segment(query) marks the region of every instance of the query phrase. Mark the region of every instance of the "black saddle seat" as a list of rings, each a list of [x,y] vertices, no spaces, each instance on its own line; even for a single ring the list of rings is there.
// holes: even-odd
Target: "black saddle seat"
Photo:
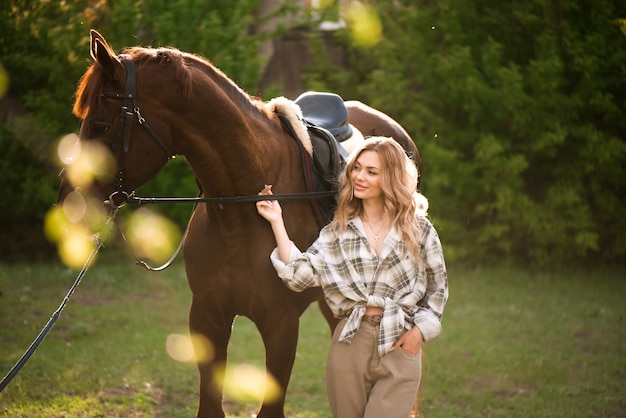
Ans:
[[[327,130],[340,142],[349,138],[352,134],[352,129],[348,122],[348,113],[343,100],[339,95],[325,92],[312,92],[305,92],[295,99],[295,103],[301,108],[305,120],[313,125],[321,127]]]

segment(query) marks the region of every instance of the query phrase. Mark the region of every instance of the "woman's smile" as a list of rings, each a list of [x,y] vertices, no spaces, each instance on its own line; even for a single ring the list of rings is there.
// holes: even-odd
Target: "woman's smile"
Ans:
[[[362,184],[356,183],[355,182],[354,187],[355,191],[363,191],[367,189],[367,186]]]

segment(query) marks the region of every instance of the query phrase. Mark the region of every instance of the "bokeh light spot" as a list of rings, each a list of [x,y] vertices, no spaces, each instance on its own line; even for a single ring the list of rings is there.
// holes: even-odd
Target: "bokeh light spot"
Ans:
[[[58,153],[61,161],[69,162],[66,171],[67,178],[74,187],[88,188],[94,180],[102,180],[109,183],[114,176],[115,165],[113,156],[110,151],[104,145],[97,142],[72,142],[71,136],[65,136],[59,144]]]
[[[207,338],[201,335],[195,334],[189,336],[178,334],[170,334],[166,340],[166,350],[172,359],[181,362],[189,362],[193,361],[200,362],[206,362],[211,361],[214,357],[214,351],[213,346]]]
[[[47,238],[56,244],[61,262],[72,268],[82,268],[90,257],[98,241],[110,239],[110,229],[102,234],[107,224],[108,215],[102,201],[88,194],[84,195],[81,191],[88,190],[95,180],[110,182],[114,176],[115,164],[114,157],[106,146],[96,141],[80,141],[76,134],[68,134],[59,140],[57,148],[57,154],[60,161],[65,167],[64,173],[65,179],[76,189],[63,197],[63,201],[56,207],[48,212],[45,219],[44,230]]]
[[[0,98],[1,98],[7,93],[9,84],[9,75],[5,68],[0,63]]]
[[[166,350],[170,357],[177,361],[182,362],[188,362],[194,359],[194,351],[192,343],[190,338],[186,336],[179,334],[172,334],[167,337],[166,342]]]
[[[61,207],[55,206],[48,211],[44,219],[44,231],[45,235],[51,242],[58,243],[67,232],[69,227],[70,222]]]
[[[376,11],[370,6],[355,1],[354,3],[346,7],[345,15],[352,39],[356,45],[364,47],[373,47],[379,42],[382,36],[382,24]]]
[[[222,384],[225,396],[241,402],[260,402],[263,400],[270,403],[275,401],[281,396],[282,392],[281,388],[276,379],[264,370],[250,364],[240,363],[226,369],[226,371],[222,370],[217,372],[216,380]]]
[[[46,214],[44,221],[44,232],[47,239],[56,244],[59,256],[62,262],[68,266],[75,269],[82,268],[94,249],[97,241],[108,241],[114,235],[114,231],[107,222],[107,217],[101,201],[92,198],[88,201],[76,190],[67,195],[62,204],[51,208]]]
[[[171,221],[165,217],[145,207],[139,209],[132,214],[128,222],[128,240],[134,252],[143,257],[147,257],[156,261],[165,261],[173,254],[181,238],[181,234],[177,226]]]
[[[101,199],[95,198],[90,198],[86,204],[86,211],[85,216],[83,221],[90,230],[96,232],[102,231],[105,228],[108,217],[105,207]],[[110,233],[105,235],[111,235]],[[106,238],[111,238],[107,236]]]
[[[81,143],[78,136],[75,134],[68,134],[63,137],[59,142],[57,149],[57,152],[59,159],[63,165],[69,165],[76,161],[80,155]]]
[[[61,261],[68,266],[75,269],[79,269],[84,266],[93,250],[95,245],[91,235],[87,229],[79,225],[74,225],[69,230],[62,238],[58,245],[58,250]]]
[[[77,223],[81,222],[84,218],[87,210],[87,205],[83,196],[78,191],[74,190],[67,195],[63,201],[62,206],[63,211],[69,221],[73,223]]]

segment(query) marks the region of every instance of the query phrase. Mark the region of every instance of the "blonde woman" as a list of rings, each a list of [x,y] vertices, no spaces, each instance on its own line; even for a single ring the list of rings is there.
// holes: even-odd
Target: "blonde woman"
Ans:
[[[301,252],[290,239],[284,226],[280,204],[275,200],[257,202],[257,210],[271,225],[277,244],[270,258],[279,276],[290,289],[298,291],[317,286],[322,288],[328,305],[340,321],[334,332],[327,362],[327,390],[331,410],[335,418],[408,418],[421,380],[421,350],[423,342],[431,340],[442,332],[441,318],[448,295],[446,267],[438,234],[426,216],[427,200],[416,191],[418,175],[415,165],[396,142],[390,138],[372,137],[352,153],[340,178],[338,202],[333,221],[321,230],[319,236],[306,252]],[[271,194],[271,186],[266,186],[259,194]]]

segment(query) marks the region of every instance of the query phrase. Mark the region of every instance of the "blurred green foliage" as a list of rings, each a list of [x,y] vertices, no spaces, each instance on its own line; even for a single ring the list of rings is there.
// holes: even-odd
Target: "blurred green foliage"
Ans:
[[[340,72],[323,59],[306,74],[310,84],[339,92],[345,98],[358,99],[385,111],[404,125],[420,149],[423,161],[422,190],[431,202],[431,213],[450,258],[485,264],[504,257],[526,263],[560,265],[571,261],[623,262],[626,254],[626,218],[622,216],[626,193],[626,109],[625,101],[626,37],[618,18],[626,17],[626,5],[610,0],[585,1],[567,0],[558,2],[542,0],[517,2],[442,0],[438,2],[381,0],[374,2],[384,26],[383,39],[373,48],[356,48],[344,32],[336,34],[350,60],[348,69]]]
[[[610,0],[533,0],[511,3],[488,0],[473,1],[380,0],[369,1],[382,27],[381,37],[373,48],[353,43],[351,27],[332,33],[336,43],[343,48],[348,66],[339,68],[329,59],[319,32],[308,31],[309,45],[317,60],[301,75],[306,89],[334,91],[346,99],[358,99],[393,116],[413,137],[423,157],[422,190],[431,202],[431,215],[445,245],[448,259],[480,263],[506,258],[524,263],[561,265],[575,261],[623,263],[626,253],[626,218],[622,216],[626,193],[626,129],[625,110],[626,36],[624,28],[626,5]],[[0,17],[0,62],[9,75],[8,98],[20,104],[18,112],[9,117],[4,105],[0,110],[6,164],[3,169],[22,192],[31,205],[3,204],[2,219],[37,218],[52,204],[57,171],[50,149],[58,137],[79,128],[71,112],[75,84],[88,66],[88,29],[97,28],[115,49],[133,45],[171,46],[207,57],[243,88],[255,95],[263,62],[258,52],[259,42],[280,35],[284,27],[264,34],[249,29],[263,23],[255,13],[259,0],[143,0],[68,0],[61,2],[8,1]],[[143,190],[154,195],[193,195],[198,188],[183,159],[176,159]],[[322,2],[332,6],[318,14],[303,14],[309,18],[346,16],[350,2]],[[180,225],[185,223],[191,209],[182,205],[167,210]],[[26,166],[40,164],[43,181],[34,183]],[[275,15],[295,14],[297,1],[287,1]],[[4,142],[20,142],[31,154],[14,151],[19,148]]]
[[[0,90],[0,123],[5,161],[3,181],[9,180],[31,204],[25,206],[16,204],[14,199],[6,200],[1,209],[1,220],[27,219],[20,232],[31,237],[30,243],[39,241],[44,248],[48,245],[43,235],[42,220],[46,211],[55,203],[60,167],[54,150],[57,140],[65,134],[79,131],[79,122],[71,113],[76,84],[89,65],[89,31],[92,27],[102,32],[112,47],[120,51],[127,46],[171,46],[207,57],[246,90],[253,91],[261,70],[262,58],[258,53],[259,43],[274,36],[281,31],[252,33],[249,27],[272,17],[294,12],[292,1],[287,1],[270,14],[257,19],[254,14],[259,0],[176,0],[148,0],[140,2],[133,0],[76,0],[35,2],[20,0],[11,0],[0,5],[0,66],[7,71],[9,87],[4,96]],[[181,158],[171,161],[153,181],[143,187],[140,191],[152,195],[194,196],[198,191],[193,174]],[[12,230],[1,233],[0,252],[6,260],[21,255],[28,258],[39,249],[11,239],[16,232]],[[171,205],[160,208],[183,228],[191,213],[191,206]],[[45,180],[34,185],[26,166],[39,166],[39,176]]]

